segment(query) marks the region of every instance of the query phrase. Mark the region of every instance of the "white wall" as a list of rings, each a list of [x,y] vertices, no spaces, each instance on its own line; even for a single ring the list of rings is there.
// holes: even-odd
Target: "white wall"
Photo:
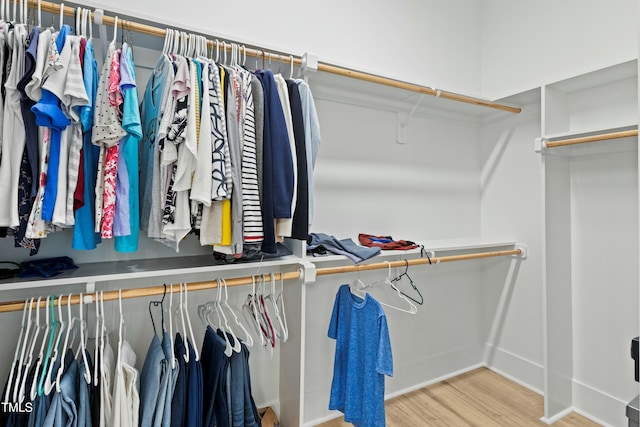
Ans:
[[[482,127],[481,172],[482,179],[481,226],[483,236],[488,237],[502,236],[527,245],[529,250],[528,258],[517,265],[513,265],[510,273],[506,278],[502,271],[489,266],[483,275],[485,320],[487,335],[486,361],[488,365],[517,379],[538,390],[543,390],[542,279],[542,214],[541,210],[542,190],[540,159],[533,149],[533,139],[540,134],[540,104],[528,104],[523,109],[523,113],[487,123]]]
[[[571,161],[572,284],[573,302],[573,379],[574,403],[576,407],[614,425],[623,425],[626,420],[624,413],[625,406],[639,391],[633,377],[633,362],[629,355],[630,339],[638,335],[638,178],[638,160],[636,151],[586,156],[573,157]],[[598,261],[594,263],[594,253],[598,254]]]
[[[238,42],[300,55],[307,51],[318,55],[320,60],[351,68],[430,86],[470,94],[478,94],[480,89],[480,19],[482,3],[474,0],[404,0],[392,2],[383,0],[367,1],[342,1],[338,0],[297,2],[292,0],[279,0],[267,2],[255,0],[244,1],[241,5],[235,2],[194,0],[182,1],[178,7],[172,0],[115,0],[111,1],[87,0],[80,3],[158,23],[230,39]]]
[[[558,80],[636,58],[638,54],[637,45],[638,41],[637,0],[588,1],[578,0],[555,1],[551,0],[528,1],[520,0],[484,0],[481,14],[482,28],[481,91],[484,96],[494,99],[521,92]]]

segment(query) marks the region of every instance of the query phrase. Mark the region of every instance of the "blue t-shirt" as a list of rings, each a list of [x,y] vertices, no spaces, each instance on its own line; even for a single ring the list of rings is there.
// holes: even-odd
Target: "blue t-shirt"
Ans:
[[[124,43],[121,58],[121,69],[127,69],[124,75],[125,79],[120,81],[124,99],[122,125],[127,134],[122,141],[120,154],[124,159],[127,171],[128,191],[125,197],[129,200],[123,207],[129,212],[122,216],[128,218],[130,234],[115,237],[114,249],[119,252],[135,252],[138,248],[139,222],[140,222],[139,197],[138,156],[138,144],[143,135],[141,120],[138,104],[138,98],[135,80],[135,65],[133,59],[132,50]]]
[[[393,376],[392,354],[385,313],[380,304],[367,293],[364,299],[352,294],[347,284],[340,287],[337,293],[327,336],[336,340],[336,346],[329,408],[343,412],[345,421],[355,425],[368,427],[385,426],[384,393],[384,375]]]
[[[88,40],[86,44],[84,55],[83,74],[85,88],[89,101],[88,105],[79,107],[80,117],[83,130],[84,184],[84,205],[75,211],[75,225],[73,231],[72,248],[76,250],[94,250],[101,241],[100,233],[95,233],[95,187],[96,183],[100,148],[91,142],[94,113],[94,105],[98,84],[98,73],[92,40]]]

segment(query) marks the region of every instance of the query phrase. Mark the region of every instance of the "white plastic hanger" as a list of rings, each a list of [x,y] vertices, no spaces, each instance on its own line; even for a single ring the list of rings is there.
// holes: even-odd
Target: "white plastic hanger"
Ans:
[[[185,345],[187,348],[183,357],[186,363],[188,363],[190,358],[188,347],[186,342],[187,332],[186,324],[184,316],[183,299],[184,299],[183,294],[182,283],[180,283],[180,302],[178,306],[178,310],[181,318],[182,329]]]
[[[13,360],[11,365],[9,377],[7,383],[5,395],[2,403],[8,403],[12,388],[14,375],[16,374],[16,369],[18,361],[19,354],[21,349],[26,329],[26,324],[25,324],[28,305],[30,308],[29,300],[25,300],[22,317],[20,333],[19,332],[18,340],[14,354]],[[4,8],[4,1],[2,4],[2,8]],[[1,14],[4,16],[4,9]]]
[[[78,352],[82,352],[81,353],[85,368],[83,376],[87,384],[91,384],[91,376],[90,367],[86,355],[87,354],[86,347],[86,332],[87,324],[83,317],[83,311],[84,298],[82,293],[80,293],[79,311],[80,327],[80,342],[78,346],[78,350],[76,352],[76,358],[78,358]]]
[[[99,293],[97,290],[95,293],[95,301],[94,299],[96,313],[95,328],[94,359],[94,372],[93,381],[94,385],[99,385],[99,369],[97,365],[99,358],[99,352],[100,342],[99,335],[101,330],[100,327],[100,314]]]
[[[82,34],[81,29],[81,20],[83,12],[83,8],[82,7],[78,7],[76,8],[75,19],[75,34],[79,36],[83,35]]]
[[[229,339],[228,333],[223,324],[223,318],[224,320],[224,324],[228,326],[228,322],[224,313],[221,308],[220,301],[222,293],[222,287],[220,279],[216,279],[217,285],[217,299],[215,302],[216,312],[220,325],[220,329],[223,333],[223,337],[226,343],[224,354],[228,357],[230,357],[234,351],[234,347],[231,343]]]
[[[20,353],[20,356],[18,360],[17,367],[15,382],[13,385],[12,402],[18,402],[18,396],[20,389],[20,379],[23,375],[24,359],[25,353],[28,346],[32,323],[32,313],[34,298],[30,298],[28,305],[28,315],[25,332]]]
[[[232,328],[229,324],[228,319],[224,312],[223,308],[223,304],[221,301],[222,292],[223,287],[226,295],[225,299],[225,303],[228,308],[232,313],[232,311],[230,307],[226,301],[228,299],[228,295],[226,285],[226,281],[224,281],[224,287],[222,278],[217,280],[219,292],[219,297],[217,302],[218,308],[224,320],[224,332],[230,334],[233,340],[232,350],[238,354],[241,350],[241,344],[237,336],[234,332]]]
[[[263,332],[262,331],[261,323],[260,323],[258,310],[256,302],[256,277],[252,275],[252,292],[248,295],[246,300],[243,306],[243,312],[245,319],[249,321],[257,336],[260,337],[260,343],[263,348],[267,345],[267,341]]]
[[[60,360],[60,366],[56,375],[56,390],[59,394],[61,391],[60,384],[63,373],[65,369],[65,354],[69,346],[69,337],[72,330],[76,322],[76,318],[72,316],[71,309],[71,299],[72,293],[67,296],[67,316],[68,321],[67,330],[65,335],[65,339]]]
[[[277,323],[274,325],[274,331],[277,338],[282,339],[284,332],[284,326],[282,320],[280,316],[279,309],[276,303],[275,298],[275,274],[271,272],[270,277],[271,291],[267,295],[263,297],[265,302],[265,311],[269,314],[270,319],[274,319],[272,323]],[[270,308],[273,313],[269,313],[269,308]]]
[[[118,16],[115,16],[114,21],[114,25],[113,38],[112,43],[115,44],[117,39],[118,25]]]
[[[173,298],[173,283],[168,287],[170,288],[169,311],[169,334],[171,345],[170,344],[171,352],[171,363],[172,369],[175,369],[177,361],[175,357],[174,347],[173,328],[173,312],[172,308]]]
[[[124,319],[122,305],[122,291],[120,288],[118,291],[118,297],[119,313],[120,317],[119,326],[118,345],[117,350],[118,350],[117,357],[117,369],[121,369],[122,363],[121,365],[122,351],[122,346],[124,339],[124,332],[125,334],[124,325]]]
[[[245,337],[246,337],[244,341],[246,346],[251,347],[253,346],[253,339],[252,337],[244,326],[239,320],[236,314],[231,307],[228,302],[228,293],[226,280],[221,279],[224,289],[225,294],[224,305],[231,314],[236,324],[243,332]],[[239,340],[235,337],[239,347],[241,347]]]
[[[99,368],[101,381],[105,377],[104,366],[105,368],[104,358],[104,354],[105,342],[107,338],[106,335],[105,312],[104,307],[104,291],[100,291],[100,325],[101,323],[100,332],[100,360]]]
[[[290,55],[290,70],[289,79],[290,81],[293,77],[294,65],[294,60],[293,55]]]
[[[283,338],[280,339],[284,344],[288,339],[288,326],[286,316],[285,304],[284,299],[284,275],[281,274],[280,279],[280,285],[281,285],[279,294],[276,298],[276,304],[279,309],[283,323],[284,328],[283,329]]]
[[[200,360],[199,352],[195,340],[195,336],[193,332],[189,314],[188,311],[188,285],[184,282],[184,303],[183,308],[185,316],[186,317],[189,330],[189,335],[192,346],[194,350],[196,361]]]
[[[42,28],[41,9],[41,0],[38,0],[37,5],[37,17],[38,21],[37,21],[39,29],[40,28]]]
[[[392,281],[391,283],[391,265],[389,261],[385,261],[388,266],[388,274],[386,278],[383,283],[388,285],[395,291],[399,298],[406,302],[409,306],[409,308],[404,308],[395,306],[385,303],[378,301],[380,304],[399,311],[404,312],[411,314],[417,313],[417,308],[408,298],[407,299]]]
[[[38,393],[38,387],[39,379],[38,374],[42,365],[44,361],[45,353],[45,346],[48,344],[47,339],[49,335],[51,325],[51,321],[49,313],[50,309],[50,304],[52,304],[51,298],[47,297],[46,301],[45,312],[46,312],[45,331],[44,335],[42,339],[38,358],[35,369],[36,375],[33,377],[29,393],[30,399],[32,402],[35,399]]]
[[[63,29],[62,28],[64,24],[64,3],[61,3],[60,6],[60,17],[59,21],[60,21],[59,29]]]
[[[275,348],[276,340],[275,332],[273,326],[273,324],[266,310],[264,302],[265,279],[264,276],[260,276],[260,281],[258,284],[258,290],[255,296],[255,303],[258,308],[259,319],[261,323],[261,329],[265,335],[269,350],[269,355],[273,357],[273,349]]]
[[[5,6],[6,0],[0,0],[0,19],[2,22],[6,22],[5,19]],[[41,0],[38,0],[38,2],[39,4]]]
[[[23,366],[24,366],[23,376],[20,387],[17,401],[21,403],[25,401],[27,390],[27,378],[31,365],[33,361],[33,354],[38,338],[40,330],[44,329],[44,325],[40,325],[40,304],[43,297],[39,297],[37,301],[36,310],[36,318],[34,324],[34,334],[30,341],[27,359]]]
[[[62,312],[62,301],[63,295],[60,295],[58,299],[58,304],[57,304],[60,329],[57,334],[56,338],[54,342],[53,353],[48,368],[44,384],[44,394],[48,396],[54,388],[56,381],[52,380],[54,366],[60,353],[59,348],[60,343],[65,327],[68,326],[64,319]]]

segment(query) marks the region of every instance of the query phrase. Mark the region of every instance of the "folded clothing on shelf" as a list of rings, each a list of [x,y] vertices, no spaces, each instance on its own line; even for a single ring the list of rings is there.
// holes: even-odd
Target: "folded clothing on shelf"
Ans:
[[[383,250],[408,250],[417,248],[419,246],[414,242],[406,240],[395,240],[390,236],[379,236],[360,233],[358,237],[359,241],[363,246],[372,247],[377,247]]]
[[[310,233],[307,242],[307,251],[313,255],[324,255],[329,252],[340,255],[344,255],[351,259],[355,264],[373,257],[380,253],[380,248],[371,248],[360,246],[349,238],[340,240],[333,236],[322,233]]]
[[[61,257],[48,258],[30,261],[21,262],[21,268],[20,277],[24,278],[29,277],[41,277],[48,278],[60,274],[63,270],[74,269],[78,268],[70,257],[63,256]]]

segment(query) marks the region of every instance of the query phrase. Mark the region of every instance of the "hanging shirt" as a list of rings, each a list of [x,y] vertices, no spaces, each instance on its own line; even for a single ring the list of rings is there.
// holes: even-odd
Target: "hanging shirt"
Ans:
[[[138,240],[140,224],[138,160],[139,142],[143,137],[136,82],[135,66],[131,48],[125,43],[122,48],[121,65],[121,77],[120,88],[124,95],[122,126],[128,134],[122,141],[122,147],[120,152],[128,172],[125,184],[128,188],[128,194],[121,197],[122,201],[117,203],[123,213],[120,217],[127,222],[125,229],[129,229],[129,233],[122,232],[115,240],[115,250],[119,252],[135,252],[138,248]]]
[[[58,190],[66,187],[66,173],[60,178],[60,166],[61,160],[65,166],[68,156],[65,141],[62,140],[62,132],[72,123],[62,109],[61,103],[66,75],[64,66],[68,66],[70,51],[65,49],[67,35],[71,32],[69,26],[64,25],[56,37],[55,42],[50,43],[50,50],[47,65],[45,66],[41,98],[31,109],[36,115],[36,123],[40,126],[50,128],[49,163],[42,205],[42,218],[46,221],[52,222],[58,197]],[[66,210],[66,192],[65,195],[65,206],[62,210]],[[66,58],[61,58],[64,51]],[[64,215],[60,222],[64,222]]]
[[[297,170],[297,159],[295,138],[287,85],[281,74],[276,74],[274,77],[285,121],[292,163],[293,183],[293,187],[291,195],[290,208],[291,216],[283,217],[278,217],[276,228],[276,236],[283,237],[291,237],[293,218],[293,213],[295,209],[297,197],[297,187],[298,183]]]
[[[175,389],[172,400],[171,411],[171,427],[182,427],[186,426],[186,402],[188,398],[187,391],[188,371],[187,364],[184,358],[187,352],[182,336],[177,332],[174,341],[174,353],[177,360],[178,368],[178,373],[176,381]]]
[[[38,130],[34,115],[30,108],[36,103],[26,96],[25,88],[35,71],[38,40],[39,40],[40,29],[36,27],[32,31],[29,37],[30,42],[25,53],[25,73],[17,86],[21,96],[20,106],[25,126],[26,137],[25,142],[26,146],[24,151],[20,170],[18,212],[20,224],[14,235],[16,247],[20,246],[30,250],[30,255],[37,254],[41,240],[26,238],[26,231],[30,214],[32,210],[38,187],[38,166],[39,162],[38,143]]]
[[[203,415],[204,425],[210,426],[215,425],[222,427],[227,427],[231,425],[231,421],[229,415],[229,404],[226,393],[227,377],[227,373],[229,369],[229,359],[224,353],[226,343],[209,325],[207,327],[202,348],[201,358],[203,370],[203,380],[204,390],[203,394],[204,410]]]
[[[165,362],[165,356],[160,341],[155,333],[154,334],[148,348],[143,366],[140,375],[140,414],[139,418],[142,426],[151,426],[155,425],[154,418],[156,411],[156,407],[159,402],[158,398],[160,391],[160,386],[163,367],[163,362]]]
[[[75,193],[80,173],[81,153],[83,143],[82,126],[79,110],[83,106],[89,105],[89,99],[84,83],[80,54],[81,36],[68,36],[70,46],[71,54],[68,68],[66,78],[62,101],[62,105],[67,115],[71,118],[72,124],[67,130],[68,145],[69,149],[68,162],[66,173],[67,178],[66,199],[65,225],[69,226],[74,225],[75,221],[74,211]]]
[[[258,181],[256,138],[255,109],[251,84],[252,78],[251,73],[239,68],[239,75],[242,91],[241,115],[243,124],[242,129],[242,159],[241,170],[242,184],[243,240],[247,243],[260,243],[263,239],[262,217]]]
[[[143,140],[141,144],[139,153],[140,161],[140,227],[151,238],[162,238],[161,226],[162,210],[161,206],[162,194],[162,188],[160,176],[160,151],[161,147],[159,131],[159,126],[163,113],[162,108],[170,99],[169,93],[174,74],[174,70],[168,58],[163,55],[158,62],[147,84],[141,106],[141,117],[143,129]]]
[[[95,232],[104,231],[107,236],[111,236],[112,226],[112,212],[108,212],[110,224],[103,229],[103,205],[108,205],[110,211],[115,209],[115,179],[117,172],[117,158],[118,142],[127,134],[121,126],[117,111],[110,102],[110,81],[111,72],[116,53],[115,45],[112,41],[109,46],[107,54],[108,59],[104,64],[100,76],[96,97],[94,115],[94,124],[92,130],[92,143],[100,147],[100,155],[95,192]],[[109,200],[105,201],[105,193],[107,193]],[[109,183],[104,183],[107,176]],[[117,84],[114,90],[118,93]],[[113,91],[111,93],[117,96]]]
[[[117,194],[117,177],[118,159],[120,155],[119,148],[120,137],[114,144],[106,148],[103,173],[104,175],[104,181],[101,234],[102,238],[113,238],[113,225],[115,218],[115,206]],[[125,131],[121,126],[122,113],[121,108],[123,101],[122,95],[119,89],[120,79],[120,64],[121,50],[116,50],[111,57],[111,66],[109,71],[107,96],[110,107],[115,112],[116,124],[120,129],[121,133]]]
[[[291,150],[285,119],[272,72],[268,70],[258,72],[258,77],[262,83],[264,94],[264,119],[263,152],[264,159],[263,170],[263,219],[264,239],[261,250],[268,253],[276,253],[275,231],[273,222],[275,218],[291,218],[291,212],[294,184]]]
[[[221,84],[220,70],[215,63],[211,63],[209,67],[208,83],[210,104],[212,141],[212,182],[210,195],[212,202],[210,206],[204,205],[203,210],[200,237],[201,245],[231,244],[230,215],[230,198],[232,189],[231,172],[226,125],[226,117],[224,103],[224,94]],[[223,211],[228,220],[228,232],[223,235]]]
[[[84,204],[75,213],[75,222],[72,249],[83,250],[95,249],[100,242],[100,234],[95,232],[95,192],[100,148],[91,142],[95,103],[98,84],[98,73],[92,40],[88,40],[85,46],[83,66],[83,80],[89,103],[80,108],[80,119],[82,124],[83,138],[83,158],[84,178],[83,186]]]
[[[158,400],[154,417],[154,427],[170,427],[171,423],[171,406],[178,374],[179,365],[173,355],[172,342],[168,332],[164,331],[163,333],[162,346],[164,357],[162,364],[162,372],[160,384],[160,389],[158,395]]]
[[[332,382],[329,408],[343,412],[345,421],[358,426],[385,427],[384,396],[384,375],[393,376],[391,348],[385,314],[378,302],[367,293],[363,299],[351,293],[347,284],[340,286],[336,296],[328,333],[329,337],[336,340],[333,378]]]
[[[117,359],[113,390],[113,398],[112,427],[139,427],[139,408],[138,373],[135,368],[136,356],[129,343],[126,340],[122,342]]]
[[[307,165],[308,177],[309,222],[310,227],[313,222],[314,196],[314,181],[313,172],[317,155],[321,140],[319,122],[312,93],[309,86],[304,80],[296,79],[295,81],[298,85],[301,100],[304,126],[305,132],[305,141]]]
[[[301,100],[298,86],[293,80],[287,80],[293,128],[295,138],[297,162],[296,162],[298,182],[296,193],[296,202],[293,214],[292,233],[290,237],[301,240],[306,240],[309,233],[308,169],[304,122]]]
[[[6,90],[2,134],[2,143],[0,165],[0,200],[4,201],[0,205],[0,227],[8,227],[15,228],[19,226],[18,207],[18,184],[20,173],[20,168],[26,137],[23,118],[20,106],[20,94],[17,88],[18,83],[24,74],[24,62],[26,41],[28,33],[25,25],[20,24],[13,26],[13,31],[9,32],[9,43],[14,47],[12,52],[10,73],[4,86]]]

